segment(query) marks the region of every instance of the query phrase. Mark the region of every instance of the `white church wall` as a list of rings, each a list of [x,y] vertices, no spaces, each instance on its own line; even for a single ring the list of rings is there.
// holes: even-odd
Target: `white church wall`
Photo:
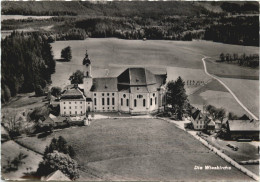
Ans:
[[[94,111],[103,112],[113,112],[118,111],[118,93],[116,92],[93,92],[93,109]]]

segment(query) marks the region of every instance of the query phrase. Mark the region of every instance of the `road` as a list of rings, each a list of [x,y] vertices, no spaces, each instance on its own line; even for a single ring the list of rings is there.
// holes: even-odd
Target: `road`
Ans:
[[[258,117],[257,117],[242,103],[232,91],[229,87],[216,76],[214,76],[208,73],[205,60],[206,59],[211,57],[206,57],[205,55],[203,59],[202,57],[202,61],[204,66],[204,70],[206,74],[214,79],[215,79],[226,88],[229,92],[234,98],[242,108],[246,111],[247,111],[247,112],[253,119],[258,120]]]

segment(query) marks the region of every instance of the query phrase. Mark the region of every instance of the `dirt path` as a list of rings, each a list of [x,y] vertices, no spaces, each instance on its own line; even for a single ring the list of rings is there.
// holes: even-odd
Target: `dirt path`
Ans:
[[[247,111],[247,112],[253,119],[258,120],[258,117],[257,117],[243,104],[231,90],[227,85],[218,78],[217,77],[212,75],[208,73],[205,60],[206,59],[211,57],[206,57],[205,55],[203,59],[202,57],[202,61],[204,66],[204,70],[206,74],[214,79],[215,79],[226,88],[229,92],[234,98],[242,108],[246,111]]]

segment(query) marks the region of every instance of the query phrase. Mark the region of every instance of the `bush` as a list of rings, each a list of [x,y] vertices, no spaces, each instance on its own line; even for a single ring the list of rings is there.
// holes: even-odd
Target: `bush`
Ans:
[[[61,94],[61,88],[59,87],[52,87],[51,90],[51,95],[55,96],[56,97],[60,96]]]
[[[67,62],[71,61],[72,57],[71,52],[71,47],[69,46],[67,47],[63,49],[62,49],[61,53],[61,57],[65,59]]]

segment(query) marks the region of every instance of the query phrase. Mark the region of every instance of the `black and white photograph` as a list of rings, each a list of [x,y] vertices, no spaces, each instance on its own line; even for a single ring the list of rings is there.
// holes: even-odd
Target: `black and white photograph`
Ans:
[[[125,1],[90,0],[86,1],[9,1],[1,0],[1,181],[182,181],[186,182],[199,181],[259,181],[260,144],[259,139],[259,1]]]

